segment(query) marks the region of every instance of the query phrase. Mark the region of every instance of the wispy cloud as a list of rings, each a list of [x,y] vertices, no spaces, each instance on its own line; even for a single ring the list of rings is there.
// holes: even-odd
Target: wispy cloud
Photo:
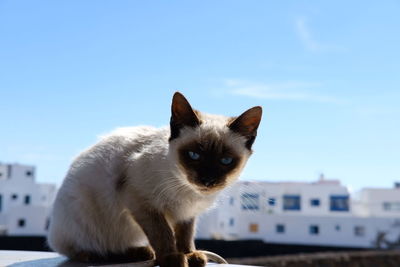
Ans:
[[[338,51],[345,51],[344,47],[341,47],[337,45],[324,43],[321,42],[316,39],[308,23],[308,21],[306,17],[300,17],[295,20],[295,26],[296,32],[302,43],[305,47],[308,50],[314,52]]]
[[[337,103],[342,102],[338,99],[330,96],[327,96],[310,93],[311,89],[318,88],[322,86],[320,83],[312,82],[289,81],[273,83],[255,83],[241,80],[229,79],[225,81],[225,85],[231,94],[236,95],[257,98],[263,99],[280,100],[307,101],[314,102]]]

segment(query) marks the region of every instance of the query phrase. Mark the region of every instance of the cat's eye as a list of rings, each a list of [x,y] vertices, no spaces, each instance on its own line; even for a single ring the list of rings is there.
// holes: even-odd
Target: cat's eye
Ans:
[[[188,153],[189,157],[193,160],[199,160],[200,156],[201,155],[197,153],[192,151],[189,151]]]
[[[232,163],[233,162],[233,158],[229,157],[224,157],[220,159],[220,162],[224,165],[228,165]]]

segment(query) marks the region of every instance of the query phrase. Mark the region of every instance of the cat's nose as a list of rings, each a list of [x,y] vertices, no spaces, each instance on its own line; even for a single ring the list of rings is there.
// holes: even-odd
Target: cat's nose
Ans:
[[[208,177],[202,177],[204,178],[200,178],[200,182],[207,187],[213,186],[216,182],[216,178]]]

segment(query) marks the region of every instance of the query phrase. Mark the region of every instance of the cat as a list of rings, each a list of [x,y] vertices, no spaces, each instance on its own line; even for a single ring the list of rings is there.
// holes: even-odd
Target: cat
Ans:
[[[185,97],[177,91],[172,98],[170,127],[156,128],[145,126],[120,128],[101,139],[98,143],[81,153],[73,162],[56,197],[52,213],[48,236],[48,243],[51,248],[73,260],[89,262],[114,261],[141,261],[156,258],[156,262],[162,267],[204,267],[207,261],[206,254],[196,250],[194,243],[195,221],[197,216],[211,206],[221,190],[230,185],[237,179],[251,154],[262,114],[262,108],[258,106],[251,108],[238,117],[228,117],[206,114],[193,109]]]

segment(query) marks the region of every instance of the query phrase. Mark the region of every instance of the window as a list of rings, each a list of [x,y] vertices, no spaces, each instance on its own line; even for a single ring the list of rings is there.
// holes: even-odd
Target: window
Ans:
[[[234,197],[230,197],[230,198],[229,202],[232,207],[234,204]]]
[[[310,205],[314,207],[319,206],[320,206],[320,200],[318,199],[310,199]]]
[[[365,236],[365,227],[363,226],[355,226],[354,228],[354,232],[355,236],[359,236],[360,237]]]
[[[31,200],[31,199],[30,195],[26,195],[24,199],[24,201],[25,205],[29,205]]]
[[[11,178],[12,174],[12,165],[7,165],[7,178]]]
[[[33,172],[31,171],[26,171],[26,176],[27,176],[29,177],[33,175]]]
[[[335,195],[330,197],[330,210],[333,211],[349,211],[349,196],[345,195],[341,196],[342,195]]]
[[[0,193],[0,213],[2,210],[2,196]]]
[[[46,232],[49,228],[50,224],[50,218],[47,218],[46,220],[45,227]]]
[[[383,209],[386,211],[400,211],[400,202],[384,202],[383,205]]]
[[[285,225],[281,224],[277,224],[276,227],[276,232],[279,233],[284,233],[285,231]]]
[[[300,204],[300,200],[301,200],[299,195],[284,195],[283,198],[283,209],[286,210],[300,210],[301,208]]]
[[[318,235],[319,233],[319,226],[317,225],[310,225],[309,232],[311,235]]]
[[[26,223],[25,219],[19,219],[18,222],[18,227],[23,228],[21,227],[25,227]]]
[[[274,198],[268,198],[268,205],[271,206],[275,206],[276,204],[276,199]]]
[[[341,231],[341,226],[337,224],[336,226],[335,224],[335,230],[337,231]]]
[[[11,197],[12,200],[16,200],[18,197],[18,195],[16,194],[12,194]]]
[[[249,226],[249,231],[253,233],[257,233],[258,231],[258,224],[254,223],[250,223]]]
[[[254,193],[245,193],[241,195],[242,209],[245,210],[258,210],[259,208],[259,195]]]
[[[230,218],[229,222],[229,226],[234,226],[234,218]]]

